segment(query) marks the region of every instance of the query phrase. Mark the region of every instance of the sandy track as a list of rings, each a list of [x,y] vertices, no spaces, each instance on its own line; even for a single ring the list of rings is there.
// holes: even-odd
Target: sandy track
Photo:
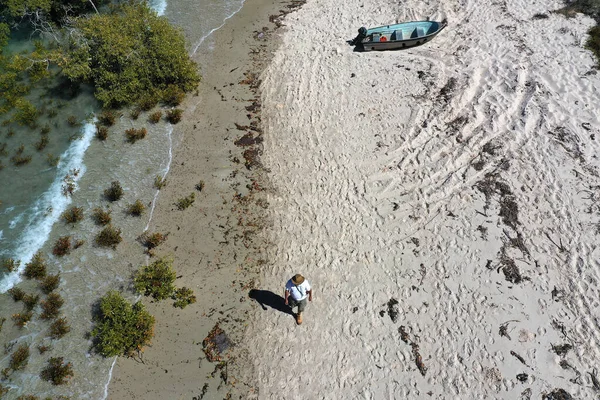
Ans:
[[[280,294],[285,281],[295,272],[306,274],[317,293],[300,328],[288,316],[273,310],[259,311],[247,335],[258,376],[260,398],[430,398],[538,398],[560,387],[578,399],[597,396],[591,377],[600,355],[598,235],[599,207],[598,141],[599,77],[592,72],[593,59],[582,47],[591,20],[580,17],[569,20],[548,12],[560,6],[551,1],[466,2],[407,2],[396,6],[383,1],[311,1],[298,12],[288,16],[282,46],[264,77],[265,164],[270,170],[274,188],[269,200],[273,224],[266,232],[273,244],[261,288]],[[343,43],[362,25],[380,25],[398,20],[429,18],[448,18],[449,27],[427,45],[403,52],[355,53]],[[574,348],[559,357],[551,346],[565,344]],[[415,361],[418,352],[427,371],[422,376]],[[522,372],[529,376],[523,384],[515,377]],[[548,18],[534,18],[535,13],[546,13]]]

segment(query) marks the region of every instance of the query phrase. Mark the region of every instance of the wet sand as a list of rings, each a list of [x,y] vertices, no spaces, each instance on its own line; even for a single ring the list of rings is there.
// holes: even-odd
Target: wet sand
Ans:
[[[195,291],[197,302],[182,310],[172,307],[172,301],[152,303],[145,299],[148,309],[156,318],[155,337],[151,346],[144,352],[143,363],[122,357],[118,358],[110,384],[108,399],[173,398],[222,398],[228,393],[247,393],[252,391],[253,382],[239,382],[236,377],[236,360],[247,351],[241,340],[251,305],[248,293],[255,283],[264,247],[260,233],[264,224],[263,215],[265,204],[261,198],[265,172],[260,167],[261,139],[256,140],[260,135],[260,96],[257,90],[258,76],[265,67],[276,44],[275,24],[269,21],[269,16],[279,14],[285,3],[271,0],[248,0],[242,9],[202,45],[216,47],[209,59],[203,57],[204,47],[200,47],[193,57],[201,65],[203,78],[198,94],[187,96],[183,121],[175,127],[183,133],[183,139],[175,146],[172,166],[167,178],[167,185],[161,190],[149,231],[169,234],[167,241],[157,249],[157,256],[172,255],[178,278],[175,285],[190,287]],[[217,322],[231,342],[230,350],[221,356],[228,365],[208,361],[203,351],[202,341]],[[173,203],[194,191],[197,198],[191,207],[181,212]],[[201,181],[205,184],[201,192],[195,188]]]

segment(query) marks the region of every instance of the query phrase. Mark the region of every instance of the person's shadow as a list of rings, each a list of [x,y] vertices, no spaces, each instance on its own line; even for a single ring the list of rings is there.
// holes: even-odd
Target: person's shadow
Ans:
[[[294,316],[294,314],[289,306],[285,305],[285,301],[284,298],[268,290],[264,290],[252,289],[249,293],[249,297],[257,301],[261,306],[263,310],[268,310],[267,306],[284,313]]]

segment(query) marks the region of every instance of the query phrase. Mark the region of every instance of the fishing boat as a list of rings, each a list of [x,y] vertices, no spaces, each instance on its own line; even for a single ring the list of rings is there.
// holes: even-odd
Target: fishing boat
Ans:
[[[420,45],[429,41],[435,37],[439,32],[447,26],[446,20],[441,22],[431,21],[417,21],[401,23],[377,27],[369,29],[361,26],[358,36],[349,43],[364,51],[392,50],[406,48]]]

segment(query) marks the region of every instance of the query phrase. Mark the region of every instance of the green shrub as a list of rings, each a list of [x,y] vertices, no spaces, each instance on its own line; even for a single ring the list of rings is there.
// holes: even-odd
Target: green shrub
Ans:
[[[47,163],[52,167],[56,167],[58,164],[60,160],[60,156],[54,156],[53,154],[49,153],[47,155]]]
[[[130,115],[130,116],[133,120],[137,120],[138,119],[140,114],[141,114],[141,110],[139,107],[135,107],[131,110]]]
[[[147,134],[147,129],[145,128],[136,129],[134,128],[130,128],[125,131],[126,138],[129,143],[134,143],[137,141],[145,138]]]
[[[20,288],[16,287],[14,287],[10,289],[9,288],[8,292],[12,297],[15,302],[21,301],[25,296],[26,294],[24,290]]]
[[[161,94],[161,102],[166,106],[173,107],[177,106],[181,104],[185,97],[185,93],[182,89],[177,86],[173,85],[169,85]]]
[[[133,203],[128,205],[127,208],[127,213],[133,216],[140,216],[145,212],[146,208],[146,206],[138,199]]]
[[[124,192],[120,182],[116,181],[113,181],[110,187],[104,191],[104,195],[107,199],[108,200],[112,202],[117,201],[123,196]]]
[[[12,258],[3,258],[1,264],[3,269],[7,271],[8,272],[12,272],[16,270],[19,266],[21,261],[15,260]]]
[[[9,368],[15,371],[23,370],[28,363],[30,353],[28,345],[23,344],[18,347],[16,351],[12,353],[11,358],[9,364]]]
[[[99,115],[98,119],[101,124],[107,127],[113,126],[115,124],[117,117],[120,117],[120,115],[117,111],[113,110],[105,110]]]
[[[40,375],[42,379],[50,382],[54,385],[62,385],[67,383],[69,379],[73,377],[73,372],[72,363],[64,363],[63,357],[54,357],[49,359],[48,364],[42,371]]]
[[[70,253],[71,251],[71,236],[61,236],[57,241],[54,246],[53,250],[53,254],[56,256],[61,257],[66,255]]]
[[[167,180],[159,175],[156,175],[155,179],[154,180],[154,187],[159,190],[161,190],[165,185],[166,187]]]
[[[183,110],[181,109],[172,109],[167,111],[166,115],[166,119],[169,123],[174,124],[176,124],[181,121]]]
[[[156,300],[162,300],[168,298],[173,295],[175,288],[173,284],[176,278],[175,272],[172,268],[172,260],[167,258],[161,258],[148,265],[140,267],[134,278],[134,286],[137,292],[147,296],[151,296]]]
[[[67,118],[67,122],[71,127],[75,127],[75,126],[79,125],[79,123],[76,116],[75,116],[72,115]]]
[[[120,229],[116,228],[109,224],[109,225],[105,226],[102,231],[98,233],[95,240],[97,245],[104,247],[110,247],[114,249],[116,248],[118,244],[122,241],[121,233]]]
[[[189,196],[182,198],[179,199],[175,204],[179,210],[184,210],[186,209],[194,203],[195,199],[195,193],[191,193]]]
[[[80,221],[84,218],[83,209],[84,208],[80,207],[71,206],[71,207],[64,211],[61,215],[61,217],[65,223],[69,223],[74,224]]]
[[[96,224],[101,225],[106,225],[110,223],[111,221],[111,211],[109,210],[104,210],[100,208],[95,208],[92,213],[92,218]]]
[[[63,72],[70,80],[80,82],[90,82],[95,88],[95,97],[106,107],[117,107],[139,103],[141,108],[145,98],[152,97],[173,85],[187,92],[195,89],[200,81],[196,66],[188,55],[185,44],[185,38],[181,30],[172,26],[166,18],[158,16],[146,3],[133,3],[127,2],[113,7],[110,12],[89,15],[89,17],[76,19],[74,26],[82,35],[81,40],[73,43],[65,57],[59,60]]]
[[[196,298],[192,290],[186,287],[182,287],[177,289],[174,293],[172,297],[175,301],[173,305],[179,308],[184,308],[188,305],[196,302]]]
[[[164,235],[158,232],[152,233],[148,233],[146,232],[140,236],[143,245],[149,250],[153,249],[157,247],[165,241],[166,241],[168,234]]]
[[[50,133],[51,129],[51,128],[49,124],[45,124],[41,129],[40,132],[42,135],[46,135]]]
[[[80,239],[76,239],[73,245],[73,248],[76,249],[80,247],[85,244],[85,240]]]
[[[0,384],[0,398],[2,398],[7,394],[10,389],[9,388],[4,386]]]
[[[93,317],[96,324],[91,334],[95,339],[94,344],[97,352],[106,357],[110,357],[120,355],[133,356],[141,351],[150,341],[153,335],[154,319],[145,309],[142,303],[138,302],[132,305],[128,302],[117,291],[110,291],[100,301],[100,312]]]
[[[15,155],[11,158],[11,162],[16,166],[22,166],[27,164],[31,162],[32,158],[32,156]]]
[[[29,312],[17,313],[12,315],[13,322],[14,322],[17,327],[22,328],[26,326],[27,324],[31,319],[33,315],[33,314],[30,310]]]
[[[162,112],[160,110],[150,114],[149,119],[150,122],[154,124],[158,123],[160,120],[162,116]]]
[[[41,252],[38,251],[33,257],[31,261],[25,265],[25,269],[23,275],[28,279],[43,279],[46,275],[46,261]]]
[[[200,192],[204,189],[205,185],[205,182],[204,181],[200,181],[199,183],[195,185],[195,189],[199,192]]]
[[[108,138],[108,128],[99,124],[96,124],[96,136],[99,140],[104,141]]]
[[[23,299],[22,300],[25,306],[25,310],[29,312],[29,311],[33,311],[34,307],[35,308],[39,301],[40,297],[39,295],[27,294],[23,297]]]
[[[60,283],[60,273],[59,273],[55,275],[48,275],[43,279],[41,280],[40,284],[40,288],[44,294],[48,294],[52,292],[57,289]]]
[[[138,108],[143,111],[148,111],[155,107],[156,106],[158,102],[158,98],[154,94],[150,93],[144,93],[137,101],[137,108]]]
[[[43,150],[49,143],[49,138],[45,135],[40,138],[40,141],[36,142],[35,147],[38,152]]]
[[[52,350],[52,346],[48,345],[43,345],[41,344],[37,346],[37,348],[40,354],[42,355],[48,351]]]
[[[42,312],[39,317],[46,320],[55,318],[59,315],[61,307],[64,303],[64,301],[60,294],[52,292],[48,295],[46,300],[41,302]]]
[[[57,319],[51,324],[49,332],[50,332],[50,336],[54,339],[59,339],[69,333],[71,329],[65,317]]]

